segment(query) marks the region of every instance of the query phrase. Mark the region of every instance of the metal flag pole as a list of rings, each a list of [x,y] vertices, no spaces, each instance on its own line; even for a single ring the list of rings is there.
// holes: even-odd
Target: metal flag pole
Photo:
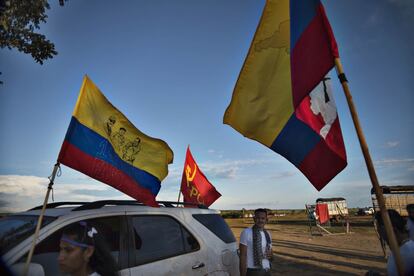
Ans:
[[[335,58],[335,67],[346,97],[350,111],[357,134],[364,157],[372,185],[374,189],[377,198],[380,211],[384,224],[390,247],[391,250],[395,258],[398,271],[399,275],[402,276],[404,275],[404,269],[403,262],[400,255],[399,248],[387,210],[385,205],[385,201],[383,195],[382,190],[380,187],[373,164],[364,135],[362,130],[356,110],[344,71],[341,62],[339,58]]]
[[[181,186],[180,186],[178,194],[178,198],[177,203],[181,203],[180,202],[181,190]],[[177,205],[178,208],[178,204]]]
[[[49,183],[41,212],[39,216],[34,235],[32,245],[27,258],[26,261],[24,269],[23,274],[25,276],[27,275],[30,262],[31,261],[38,237],[43,218],[46,207],[50,193],[51,190],[54,183],[54,180],[59,168],[60,168],[60,164],[56,163],[53,170],[52,174],[49,178],[50,182]]]

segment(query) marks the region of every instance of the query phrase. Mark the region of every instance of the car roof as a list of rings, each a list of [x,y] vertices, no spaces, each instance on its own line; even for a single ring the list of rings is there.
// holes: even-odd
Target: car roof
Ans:
[[[86,202],[58,202],[47,204],[44,216],[54,217],[58,217],[75,214],[79,212],[96,213],[130,212],[159,213],[175,213],[179,212],[196,213],[220,213],[219,211],[210,209],[202,205],[198,205],[186,203],[163,201],[159,201],[160,208],[156,208],[143,205],[137,201],[129,200],[100,200],[102,201]],[[14,215],[40,215],[42,206],[37,206],[27,211],[13,214]]]
[[[67,207],[65,207],[63,208],[46,209],[45,212],[45,216],[55,217],[59,217],[63,215],[65,215],[71,212],[73,208]],[[37,209],[35,210],[30,210],[12,214],[15,215],[40,215],[41,211],[41,209]]]

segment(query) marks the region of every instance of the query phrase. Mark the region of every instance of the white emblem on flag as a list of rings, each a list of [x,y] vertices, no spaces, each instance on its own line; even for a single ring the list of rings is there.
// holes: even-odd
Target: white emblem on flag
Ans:
[[[330,130],[331,127],[337,117],[337,109],[333,97],[331,83],[330,78],[326,77],[322,82],[318,84],[315,88],[310,94],[310,103],[311,103],[310,107],[314,115],[318,115],[320,113],[322,117],[325,124],[320,130],[319,134],[325,139]]]

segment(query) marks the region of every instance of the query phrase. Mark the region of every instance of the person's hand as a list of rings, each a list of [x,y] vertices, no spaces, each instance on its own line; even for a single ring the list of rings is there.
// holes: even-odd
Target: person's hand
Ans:
[[[267,247],[265,254],[265,255],[268,260],[272,260],[273,258],[273,252],[271,247],[269,247],[271,246]]]

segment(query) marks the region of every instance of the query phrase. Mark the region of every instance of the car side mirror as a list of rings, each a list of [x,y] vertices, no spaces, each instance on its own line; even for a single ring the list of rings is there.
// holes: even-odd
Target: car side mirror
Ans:
[[[28,269],[27,276],[45,276],[45,273],[43,268],[40,264],[36,263],[30,263]],[[25,263],[15,263],[17,264],[13,264],[10,268],[13,273],[17,276],[19,276],[23,275],[25,267]]]

